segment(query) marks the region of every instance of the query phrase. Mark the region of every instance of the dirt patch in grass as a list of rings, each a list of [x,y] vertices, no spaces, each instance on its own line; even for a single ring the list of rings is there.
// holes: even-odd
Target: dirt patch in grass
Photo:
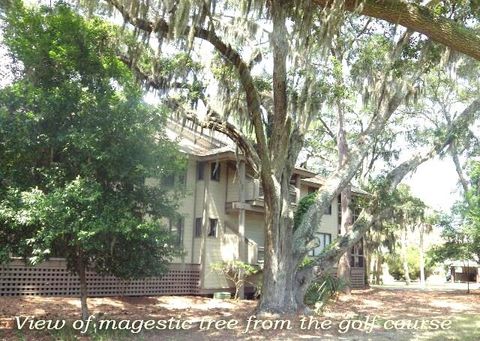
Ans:
[[[480,291],[474,292],[468,295],[463,292],[424,291],[384,289],[355,290],[351,296],[340,295],[337,300],[326,307],[321,315],[312,317],[315,321],[310,328],[306,328],[310,318],[296,315],[285,316],[259,323],[254,327],[255,320],[252,318],[247,331],[248,318],[254,314],[256,301],[245,301],[223,300],[192,296],[134,297],[89,298],[90,313],[96,316],[97,321],[109,319],[118,321],[151,320],[161,320],[188,321],[189,330],[154,330],[131,333],[132,323],[128,326],[130,330],[90,331],[89,335],[82,335],[71,327],[72,322],[79,318],[79,300],[75,298],[11,297],[0,297],[0,321],[12,320],[15,316],[30,316],[36,319],[67,320],[66,327],[58,331],[38,331],[7,329],[0,330],[0,340],[190,340],[228,340],[237,339],[252,340],[260,339],[283,340],[314,339],[329,340],[408,340],[412,339],[427,340],[443,339],[480,340]],[[452,320],[449,330],[437,330],[408,328],[414,320]],[[239,321],[230,331],[225,324],[221,331],[212,324],[208,330],[199,330],[201,321],[213,320]],[[385,329],[385,322],[390,320],[394,322],[400,320],[410,321],[400,325],[399,329]],[[327,329],[314,329],[323,321],[331,320],[331,327]],[[354,324],[362,330],[353,330],[354,321],[359,321]],[[374,328],[368,333],[369,321]],[[281,325],[279,320],[288,321]],[[304,317],[303,330],[301,323]]]

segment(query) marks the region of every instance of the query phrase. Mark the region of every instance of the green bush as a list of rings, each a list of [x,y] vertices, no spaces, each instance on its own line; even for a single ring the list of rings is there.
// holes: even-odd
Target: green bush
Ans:
[[[211,264],[211,268],[219,274],[223,275],[226,279],[234,284],[235,288],[235,294],[234,298],[237,299],[239,298],[239,292],[242,286],[243,286],[247,283],[251,284],[255,286],[255,284],[248,281],[247,278],[255,274],[259,271],[259,267],[237,260],[230,261],[218,262]]]
[[[322,275],[319,279],[312,284],[307,291],[304,298],[305,304],[314,308],[316,312],[322,310],[324,306],[342,290],[345,286],[345,281],[336,277],[332,273],[327,273]]]
[[[414,280],[420,278],[420,266],[419,261],[420,257],[419,252],[419,248],[415,246],[409,246],[407,249],[407,263],[408,261],[410,279]],[[397,280],[405,280],[404,273],[403,264],[401,255],[397,253],[393,253],[386,256],[385,258],[388,265],[390,274]],[[425,252],[425,275],[426,277],[430,275],[432,271],[432,263],[429,256]]]

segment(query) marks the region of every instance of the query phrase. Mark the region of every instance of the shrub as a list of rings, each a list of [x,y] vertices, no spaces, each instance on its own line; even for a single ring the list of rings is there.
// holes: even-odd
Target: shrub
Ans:
[[[259,271],[259,267],[237,260],[230,261],[213,263],[211,266],[213,270],[220,274],[225,276],[228,280],[234,284],[235,288],[235,294],[234,298],[238,299],[240,288],[247,283],[251,284],[255,286],[255,284],[247,281],[247,278],[255,274]]]
[[[420,276],[420,270],[419,259],[420,259],[418,247],[414,246],[409,246],[407,249],[407,260],[409,268],[409,274],[411,279],[418,279]],[[389,267],[389,271],[392,276],[397,280],[401,280],[405,278],[404,273],[403,265],[401,256],[396,253],[393,253],[386,256],[386,261]],[[425,252],[425,277],[431,274],[433,265],[429,255]]]
[[[305,304],[314,308],[317,313],[333,298],[337,296],[338,292],[342,290],[345,286],[345,281],[336,277],[330,273],[324,273],[318,280],[313,283],[307,291],[305,297]]]

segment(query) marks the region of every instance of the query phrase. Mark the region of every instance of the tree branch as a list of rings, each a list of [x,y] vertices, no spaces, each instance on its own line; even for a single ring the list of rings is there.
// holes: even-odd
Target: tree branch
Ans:
[[[154,74],[147,74],[136,65],[131,58],[122,54],[117,53],[117,57],[127,66],[128,66],[138,80],[147,87],[155,89],[160,91],[173,88],[178,89],[188,89],[188,85],[184,83],[180,82],[176,82],[172,84],[167,78],[159,77]]]
[[[214,32],[198,27],[191,27],[187,26],[185,29],[185,36],[192,30],[194,37],[209,42],[238,72],[240,82],[245,90],[247,106],[255,131],[260,156],[262,160],[269,160],[269,154],[262,120],[260,98],[252,77],[248,66],[242,59],[239,53],[228,44],[224,43]],[[168,33],[170,29],[169,24],[162,18],[156,20],[155,22],[132,16],[128,10],[117,0],[105,0],[111,5],[117,9],[121,14],[126,22],[143,31],[149,33]],[[266,166],[262,162],[262,167]]]
[[[166,104],[176,111],[180,110],[184,118],[198,125],[203,128],[212,129],[227,135],[233,140],[243,153],[246,161],[256,174],[259,170],[258,166],[261,162],[255,149],[246,136],[232,124],[222,119],[221,115],[209,106],[205,98],[201,98],[207,108],[207,117],[201,121],[195,113],[185,108],[177,101],[173,99],[166,100]],[[136,65],[126,56],[121,55],[117,57],[133,70],[136,76],[145,84],[154,89],[162,90],[168,83],[167,79],[160,78],[153,75],[148,75]],[[183,83],[175,83],[173,86],[178,89],[185,89],[189,87]]]
[[[406,175],[415,169],[424,162],[439,154],[458,137],[457,132],[467,128],[471,121],[475,118],[475,114],[480,110],[480,100],[475,100],[452,122],[445,136],[439,138],[431,150],[415,155],[410,159],[402,163],[387,174],[386,180],[389,185],[389,191],[393,192]],[[309,221],[302,221],[301,228],[304,223],[314,227],[309,232],[308,228],[300,232],[296,231],[294,237],[297,257],[303,257],[308,251],[308,247],[307,242],[313,239],[313,232],[321,219],[321,213],[307,215],[310,211],[316,209],[311,207],[304,216]],[[353,231],[349,234],[342,237],[338,244],[339,247],[332,249],[329,253],[330,257],[340,257],[342,253],[352,246],[361,238],[357,236],[358,231],[366,231],[358,227],[357,232]],[[325,194],[321,195],[318,201],[322,204],[330,198],[327,189]],[[383,217],[384,212],[369,218],[373,222]],[[338,187],[333,192],[336,196],[341,191]],[[304,233],[303,245],[298,238],[302,237],[302,232]],[[325,257],[321,257],[318,261],[323,261]],[[358,224],[365,224],[360,221]],[[327,182],[326,187],[330,184]],[[324,265],[318,264],[324,267]]]
[[[332,138],[332,140],[335,144],[337,143],[336,136],[335,134],[321,117],[318,117],[318,119],[324,128],[325,132]]]
[[[183,117],[203,128],[211,129],[224,134],[231,138],[240,149],[248,164],[256,174],[259,172],[258,166],[261,162],[255,149],[246,136],[232,124],[222,119],[220,114],[219,114],[207,105],[207,114],[204,120],[200,120],[194,112],[185,108],[175,100],[171,99],[166,102],[168,106],[176,111],[176,112],[181,111]]]
[[[311,264],[311,267],[316,267],[316,271],[325,271],[335,266],[340,258],[345,252],[362,239],[366,231],[370,229],[373,225],[391,217],[393,211],[389,208],[384,210],[377,214],[371,215],[364,210],[357,220],[353,223],[351,231],[348,232],[332,244],[327,250],[316,257],[314,263]]]
[[[344,0],[344,7],[345,10],[387,21],[391,23],[401,25],[409,29],[423,34],[433,40],[471,57],[480,61],[480,36],[471,29],[455,21],[433,13],[428,7],[413,3],[397,0],[365,0],[361,1],[355,0]],[[330,6],[333,0],[314,0],[314,2],[321,7]]]
[[[476,99],[461,113],[449,124],[449,128],[447,132],[446,136],[443,141],[437,144],[436,148],[438,152],[442,151],[444,149],[457,139],[460,134],[469,130],[470,124],[475,120],[476,114],[480,113],[480,99]]]

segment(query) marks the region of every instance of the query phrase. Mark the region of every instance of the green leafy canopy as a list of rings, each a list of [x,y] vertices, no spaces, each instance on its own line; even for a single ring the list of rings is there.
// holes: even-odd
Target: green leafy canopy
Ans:
[[[27,8],[17,0],[7,13],[4,41],[16,63],[16,78],[14,82],[0,90],[0,258],[7,261],[11,254],[27,257],[34,263],[54,255],[68,257],[70,270],[77,271],[75,263],[80,257],[86,265],[99,271],[125,277],[134,277],[160,274],[178,252],[173,240],[160,223],[163,217],[175,218],[179,192],[160,186],[149,185],[147,179],[168,176],[182,171],[185,164],[174,146],[164,135],[165,111],[145,104],[142,99],[143,94],[126,66],[116,56],[115,52],[121,43],[115,30],[108,24],[96,18],[87,20],[74,13],[67,5],[61,3],[51,7]]]

